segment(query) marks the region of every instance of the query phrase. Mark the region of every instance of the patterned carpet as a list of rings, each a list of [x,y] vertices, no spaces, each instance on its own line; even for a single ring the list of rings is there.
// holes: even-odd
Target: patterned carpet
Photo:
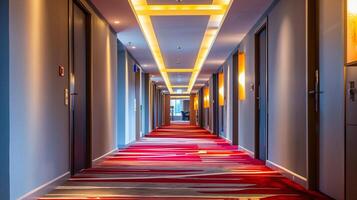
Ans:
[[[301,199],[328,199],[321,195],[306,190],[282,176],[277,172],[265,167],[263,163],[250,157],[245,152],[237,151],[237,147],[231,145],[224,140],[214,136],[205,130],[191,126],[179,124],[166,127],[162,127],[134,144],[107,157],[104,161],[90,169],[84,170],[50,193],[39,199],[43,200],[54,199],[102,199],[106,200],[137,199],[147,200],[152,199],[190,199],[194,200],[213,199],[241,199],[245,200],[264,199],[290,200]]]

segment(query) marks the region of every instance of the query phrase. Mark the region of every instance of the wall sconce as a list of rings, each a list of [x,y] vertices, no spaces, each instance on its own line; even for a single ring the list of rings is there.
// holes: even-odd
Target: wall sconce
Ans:
[[[203,94],[204,100],[204,108],[208,108],[210,107],[209,103],[210,105],[210,100],[209,100],[210,98],[209,89],[208,87],[204,87],[203,93],[205,94]]]
[[[245,82],[246,84],[245,69],[246,66],[245,61],[245,54],[244,52],[240,52],[238,55],[238,83],[239,85],[238,90],[239,96],[239,100],[244,100],[246,99]]]
[[[357,62],[357,0],[347,0],[347,28],[346,35],[347,33],[346,40],[347,38],[346,44],[347,48],[346,53],[346,60],[347,64],[353,64]]]
[[[196,94],[194,98],[194,110],[197,111],[198,109],[198,94]]]
[[[218,83],[219,93],[219,106],[224,106],[224,74],[222,71],[221,73],[219,73],[218,77],[219,85]]]

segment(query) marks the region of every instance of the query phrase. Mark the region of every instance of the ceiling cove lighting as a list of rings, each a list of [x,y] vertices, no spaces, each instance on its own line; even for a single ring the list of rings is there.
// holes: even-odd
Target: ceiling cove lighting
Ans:
[[[188,99],[191,97],[189,96],[170,96],[171,99]]]
[[[172,88],[187,88],[189,86],[183,85],[172,85]]]
[[[185,72],[192,73],[186,93],[189,94],[194,86],[197,78],[218,34],[221,27],[233,1],[234,0],[213,0],[212,4],[198,5],[186,5],[182,4],[178,5],[148,5],[146,0],[128,0],[146,40],[159,70],[170,93],[174,94],[168,74],[172,72],[184,72],[176,69],[172,70],[166,68],[161,51],[153,26],[151,19],[151,16],[210,16],[207,27],[202,40],[195,63],[192,69],[181,69]]]

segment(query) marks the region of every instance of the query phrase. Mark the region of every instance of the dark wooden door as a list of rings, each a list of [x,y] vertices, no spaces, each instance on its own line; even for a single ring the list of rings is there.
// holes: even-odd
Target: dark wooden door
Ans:
[[[262,29],[257,32],[256,37],[256,97],[256,152],[257,158],[264,161],[267,160],[267,96],[267,38],[267,34],[266,25]]]
[[[348,66],[346,72],[346,89],[347,87],[346,96],[346,199],[355,199],[357,196],[357,158],[356,154],[357,150],[357,88],[357,66]]]
[[[72,122],[72,133],[73,137],[72,146],[72,174],[78,173],[82,169],[89,167],[90,158],[89,156],[90,152],[89,145],[88,111],[88,101],[87,103],[88,91],[87,52],[87,20],[86,13],[77,5],[73,3],[73,64],[71,78],[72,89],[71,90],[71,102],[72,114],[71,118]]]

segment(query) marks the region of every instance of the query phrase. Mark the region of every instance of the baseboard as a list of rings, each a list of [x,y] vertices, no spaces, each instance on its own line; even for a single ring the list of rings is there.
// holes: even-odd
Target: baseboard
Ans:
[[[97,158],[92,160],[92,165],[95,165],[99,163],[107,156],[118,150],[117,148],[114,149],[110,151],[111,152],[106,153],[103,155]]]
[[[254,158],[255,156],[254,152],[251,151],[239,145],[238,144],[238,149],[246,153],[251,157]]]
[[[271,161],[267,160],[265,165],[272,169],[277,171],[282,174],[282,175],[299,184],[306,188],[308,187],[308,183],[307,178],[304,177],[283,167]]]
[[[232,141],[221,135],[220,137],[225,140],[230,144],[232,144]]]
[[[27,193],[19,198],[17,199],[20,200],[35,200],[44,195],[50,192],[56,187],[60,185],[64,182],[70,178],[70,172],[67,172],[62,175],[42,185]]]
[[[122,145],[118,145],[117,150],[124,149],[128,147],[137,142],[137,140],[135,140],[128,143],[129,144]]]
[[[208,128],[210,127],[204,127],[204,129],[213,134],[213,131]]]

